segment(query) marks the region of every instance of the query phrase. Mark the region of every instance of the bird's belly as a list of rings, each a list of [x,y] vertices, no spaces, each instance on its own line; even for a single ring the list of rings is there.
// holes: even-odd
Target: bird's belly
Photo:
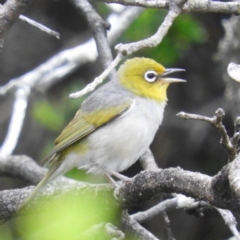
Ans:
[[[87,140],[91,150],[91,154],[87,157],[98,165],[96,166],[92,165],[88,166],[89,172],[98,173],[102,172],[98,166],[105,168],[112,171],[120,172],[126,169],[136,162],[139,157],[147,150],[153,139],[158,128],[161,123],[163,114],[163,107],[157,104],[149,107],[137,102],[139,104],[126,115],[118,119],[99,129],[89,136]]]

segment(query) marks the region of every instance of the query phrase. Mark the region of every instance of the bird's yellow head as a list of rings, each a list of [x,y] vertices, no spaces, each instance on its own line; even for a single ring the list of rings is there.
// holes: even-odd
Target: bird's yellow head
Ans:
[[[121,66],[118,71],[119,80],[120,84],[133,93],[140,96],[155,100],[159,102],[163,102],[167,101],[167,96],[166,92],[168,87],[170,83],[177,82],[184,82],[186,81],[181,79],[175,78],[168,78],[164,76],[173,72],[184,71],[183,69],[165,69],[162,65],[151,59],[145,58],[133,58],[126,61]]]

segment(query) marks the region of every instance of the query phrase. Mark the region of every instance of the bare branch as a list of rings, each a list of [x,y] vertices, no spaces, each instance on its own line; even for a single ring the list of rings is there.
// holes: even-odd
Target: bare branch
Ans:
[[[4,5],[0,6],[0,52],[3,47],[4,42],[4,38],[6,34],[9,30],[13,24],[18,18],[20,14],[26,10],[29,5],[34,1],[32,0],[7,0]]]
[[[230,167],[233,168],[230,162],[228,167],[223,170],[216,176],[212,178],[206,175],[195,172],[185,171],[180,168],[173,168],[151,171],[144,171],[135,176],[131,181],[126,182],[119,190],[119,197],[127,206],[132,205],[138,205],[154,197],[161,193],[180,193],[190,197],[202,200],[208,202],[214,206],[231,210],[235,212],[239,212],[239,201],[237,201],[239,195],[239,188],[237,192],[232,186],[227,186],[226,182],[228,178],[228,172]]]
[[[149,8],[168,8],[169,4],[169,1],[161,0],[162,1],[156,0],[147,1],[145,0],[112,0],[97,0],[97,1],[109,3],[116,3],[121,4],[127,6],[137,6]]]
[[[118,54],[114,61],[113,61],[110,65],[99,77],[95,78],[93,82],[87,85],[85,88],[78,92],[70,94],[70,98],[77,98],[86,94],[94,90],[97,86],[103,82],[103,81],[109,74],[118,64],[124,57],[122,54]]]
[[[118,192],[117,196],[120,202],[127,208],[141,204],[153,198],[157,198],[161,193],[178,193],[207,202],[215,207],[227,209],[235,212],[239,214],[240,204],[238,200],[240,195],[239,181],[240,157],[239,158],[225,166],[215,177],[210,177],[206,175],[183,170],[179,168],[160,169],[153,171],[143,171],[135,176],[134,178],[128,180],[118,187]],[[24,164],[15,157],[12,161],[16,162],[14,170],[9,165],[15,165],[10,162],[9,156],[8,160],[0,161],[0,168],[3,173],[19,177],[24,176],[23,171],[28,171],[32,173],[25,175],[30,179],[35,179],[33,175],[40,176],[43,174],[43,170],[31,171],[35,166],[32,167],[27,163],[28,159]],[[52,182],[42,194],[51,196],[55,193],[65,192],[68,186],[72,190],[76,187],[86,187],[91,186],[90,190],[95,188],[100,189],[105,189],[106,185],[93,185],[85,183],[77,183],[75,181],[61,177]],[[193,199],[181,196],[161,203],[152,209],[147,211],[147,217],[152,216],[164,210],[174,208],[193,207],[199,205]],[[17,200],[11,212],[13,213],[21,203],[29,194],[33,188],[26,188],[28,189],[14,190],[10,190],[6,192],[0,192],[0,210],[6,208],[7,204],[15,199],[21,199],[19,203]],[[146,214],[137,214],[139,221],[140,218],[145,219]],[[107,189],[112,191],[113,191],[113,186],[108,186]],[[16,166],[21,166],[22,169],[18,170]],[[33,202],[38,203],[38,197]]]
[[[162,215],[164,219],[165,223],[165,225],[167,230],[168,236],[168,240],[176,240],[173,236],[173,232],[172,232],[170,224],[170,220],[165,210],[164,212],[163,210]]]
[[[228,178],[229,180],[229,184],[235,194],[236,195],[240,194],[240,156],[238,155],[236,159],[233,161],[231,165],[229,165],[229,174]]]
[[[236,158],[237,153],[237,149],[235,145],[233,145],[231,140],[227,133],[227,132],[224,125],[223,126],[222,120],[225,114],[224,110],[220,108],[217,111],[216,109],[215,116],[212,118],[194,114],[190,114],[183,112],[178,113],[177,116],[183,119],[187,120],[191,119],[194,120],[199,120],[207,122],[217,129],[221,136],[222,137],[221,142],[221,143],[228,153],[229,159],[231,161]]]
[[[228,210],[221,209],[217,208],[215,208],[220,214],[224,220],[226,225],[227,225],[234,236],[235,236],[236,240],[240,240],[240,235],[237,229],[237,223],[235,218],[232,213]]]
[[[24,23],[25,22],[33,26],[38,29],[39,29],[44,32],[45,32],[50,35],[58,39],[60,39],[60,34],[57,32],[33,20],[25,16],[21,15],[19,17],[20,21],[21,19]]]
[[[124,214],[123,212],[123,217],[122,219],[123,223],[128,230],[138,237],[139,240],[159,240],[155,236],[140,225],[133,217],[129,216],[127,212],[125,212]]]
[[[21,132],[25,117],[28,101],[28,97],[30,93],[30,89],[26,86],[20,88],[16,90],[15,94],[15,98],[11,119],[9,125],[8,131],[5,139],[0,149],[0,155],[6,156],[7,155],[11,155],[15,148],[18,142],[19,137]]]
[[[165,211],[169,211],[179,209],[183,209],[181,208],[187,209],[191,209],[202,206],[209,206],[206,202],[200,201],[194,201],[196,200],[190,197],[187,197],[181,194],[175,194],[175,197],[171,199],[164,200],[164,201],[159,203],[151,208],[143,212],[139,212],[132,215],[131,215],[136,221],[140,222],[140,223],[145,221],[156,216],[156,215],[161,214]]]
[[[163,22],[160,26],[155,34],[148,38],[137,42],[126,44],[118,44],[115,48],[118,52],[124,55],[130,55],[144,48],[154,47],[161,43],[161,42],[163,38],[167,33],[173,22],[177,16],[181,13],[181,10],[177,5],[173,5],[173,6],[169,11]]]
[[[110,47],[107,38],[106,30],[110,30],[110,24],[104,21],[95,10],[87,0],[70,0],[71,3],[82,13],[83,13],[89,24],[94,33],[94,37],[99,55],[100,56],[100,60],[104,69],[108,67],[112,61],[113,59]]]
[[[30,184],[37,185],[46,173],[48,169],[39,166],[34,160],[26,156],[22,155],[20,156],[0,156],[0,176],[6,176],[15,177],[28,181]],[[75,183],[77,182],[73,180],[68,178],[63,177],[59,177],[55,182],[59,184],[70,184]]]
[[[183,12],[215,12],[220,13],[239,14],[240,12],[240,3],[236,1],[226,2],[215,1],[205,0],[197,1],[193,0],[189,0],[184,4],[183,8]],[[164,0],[158,1],[160,0],[153,0],[149,1],[141,0],[135,1],[137,0],[96,0],[98,1],[110,3],[118,3],[123,5],[138,6],[149,8],[162,8],[169,9],[170,1]]]
[[[153,170],[158,169],[158,167],[153,155],[150,149],[148,149],[140,158],[139,160],[141,165],[142,166],[144,170]]]
[[[152,218],[160,213],[174,209],[178,208],[178,197],[176,197],[172,199],[168,199],[164,201],[159,203],[153,207],[143,212],[138,212],[130,216],[132,217],[137,221],[141,223],[151,218]],[[194,201],[194,199],[190,200],[193,201]],[[189,199],[191,199],[190,197]]]
[[[139,212],[135,214],[131,215],[136,221],[140,222],[140,223],[149,219],[159,214],[163,214],[167,211],[175,210],[180,208],[187,209],[192,209],[197,207],[199,208],[200,206],[209,207],[210,205],[205,202],[200,202],[196,201],[192,198],[186,197],[180,194],[176,195],[173,199],[168,199],[158,204],[150,209],[143,212]],[[236,238],[236,239],[240,239],[240,236],[237,230],[236,225],[236,220],[232,213],[230,211],[217,208],[215,208],[221,215],[225,222],[228,227]],[[172,236],[171,233],[170,236]]]

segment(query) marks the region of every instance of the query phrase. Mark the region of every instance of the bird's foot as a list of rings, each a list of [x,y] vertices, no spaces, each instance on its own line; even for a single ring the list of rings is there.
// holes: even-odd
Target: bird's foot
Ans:
[[[125,182],[130,180],[131,179],[117,172],[112,171],[108,171],[109,173],[117,178],[122,181]]]
[[[118,187],[119,186],[118,182],[113,179],[109,174],[106,174],[106,176],[109,181],[114,187]]]
[[[106,175],[109,180],[114,186],[115,188],[113,194],[115,199],[119,200],[119,196],[118,198],[120,187],[121,189],[121,184],[126,182],[131,179],[123,175],[116,172],[112,172],[108,171],[108,175],[107,173]],[[112,175],[119,179],[120,180],[121,180],[120,182],[116,182],[110,175]]]

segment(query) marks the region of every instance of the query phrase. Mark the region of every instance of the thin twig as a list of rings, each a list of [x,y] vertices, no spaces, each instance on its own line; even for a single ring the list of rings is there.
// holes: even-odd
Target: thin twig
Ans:
[[[142,222],[154,217],[155,216],[165,211],[169,211],[174,209],[185,208],[189,208],[193,206],[194,203],[195,205],[195,201],[194,199],[189,197],[185,197],[184,195],[179,194],[174,197],[175,198],[165,200],[165,201],[159,203],[151,208],[147,210],[142,212],[138,212],[132,215],[131,216],[137,221],[141,223]]]
[[[125,213],[123,213],[122,221],[126,228],[128,228],[132,233],[138,237],[137,239],[142,240],[159,240],[153,234],[148,231],[143,227],[131,216],[130,217],[126,211]]]
[[[19,17],[20,21],[21,19],[24,23],[25,22],[37,28],[38,29],[39,29],[44,32],[45,32],[50,35],[58,39],[60,39],[60,34],[57,32],[37,22],[25,16],[21,15]]]
[[[163,216],[165,223],[168,236],[168,240],[175,240],[174,236],[173,238],[173,233],[171,229],[170,222],[170,220],[165,210],[164,212],[163,210],[162,215]]]
[[[163,38],[167,33],[169,29],[172,25],[173,21],[178,17],[181,12],[179,9],[180,8],[172,7],[174,8],[170,9],[164,20],[160,26],[155,34],[148,38],[140,41],[126,44],[119,44],[114,48],[119,52],[117,53],[121,53],[124,55],[130,55],[144,48],[154,47],[161,43],[161,42]]]
[[[83,89],[80,91],[70,94],[70,98],[77,98],[86,94],[94,90],[97,86],[103,82],[103,81],[108,75],[118,64],[124,57],[122,54],[118,54],[117,56],[107,69],[98,77],[94,79],[94,81],[89,84]]]
[[[237,148],[233,145],[231,140],[227,133],[227,132],[224,125],[223,126],[222,120],[225,114],[224,110],[220,108],[215,112],[215,116],[211,118],[209,117],[199,115],[195,114],[191,114],[183,112],[178,113],[177,116],[183,119],[188,120],[190,119],[195,120],[199,120],[207,122],[217,129],[221,136],[221,142],[222,146],[226,149],[228,153],[229,159],[231,161],[236,158],[237,152]]]

